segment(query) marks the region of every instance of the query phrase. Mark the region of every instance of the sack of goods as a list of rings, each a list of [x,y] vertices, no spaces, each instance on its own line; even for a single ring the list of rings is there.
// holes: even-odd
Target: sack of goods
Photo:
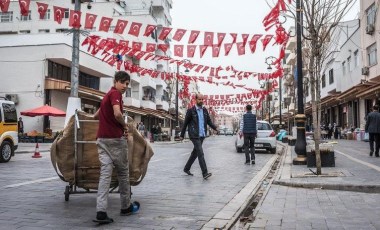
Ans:
[[[99,180],[100,170],[100,162],[98,156],[98,149],[96,143],[96,138],[98,127],[98,121],[93,119],[93,115],[87,114],[83,112],[77,112],[77,122],[73,115],[64,130],[55,140],[51,147],[51,161],[59,177],[64,181],[81,188],[86,189],[97,189]],[[131,185],[136,186],[142,181],[147,171],[149,161],[154,154],[150,145],[141,135],[137,130],[132,118],[128,117],[128,145],[129,176]],[[118,183],[115,170],[114,170],[111,184],[111,188],[117,187]]]

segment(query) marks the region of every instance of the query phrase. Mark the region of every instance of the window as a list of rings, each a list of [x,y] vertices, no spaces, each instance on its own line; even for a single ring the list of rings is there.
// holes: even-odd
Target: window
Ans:
[[[56,32],[59,33],[64,33],[68,30],[67,29],[61,28],[60,29],[56,29]]]
[[[347,69],[350,73],[352,71],[351,64],[351,56],[347,58]]]
[[[30,34],[30,30],[21,30],[20,29],[19,34]]]
[[[372,4],[367,10],[366,12],[367,16],[367,25],[371,24],[374,25],[375,25],[376,12],[376,8],[375,4]]]
[[[367,48],[368,64],[370,66],[376,65],[377,63],[377,52],[376,43],[373,44]]]
[[[39,29],[38,32],[41,33],[48,33],[51,31],[48,29]]]
[[[346,65],[345,61],[343,62],[342,63],[342,72],[344,76],[346,73],[346,68],[345,63]]]
[[[330,69],[329,72],[329,84],[335,83],[334,82],[333,69]]]
[[[20,15],[20,21],[27,21],[32,20],[31,17],[31,11],[29,11],[27,16]]]
[[[13,20],[13,11],[11,11],[4,13],[0,12],[0,22],[12,22]]]
[[[321,79],[322,84],[322,88],[324,88],[326,85],[326,78],[324,73],[322,76],[322,81]]]
[[[64,16],[63,18],[68,19],[69,17],[69,9],[65,9]]]
[[[358,51],[357,49],[354,53],[354,67],[358,67],[359,63],[359,60]]]
[[[39,19],[42,20],[49,20],[50,18],[50,9],[47,9],[46,13],[45,14],[43,19]]]
[[[16,111],[15,106],[14,104],[9,104],[3,103],[4,118],[4,122],[6,123],[11,122],[17,122],[17,115]]]

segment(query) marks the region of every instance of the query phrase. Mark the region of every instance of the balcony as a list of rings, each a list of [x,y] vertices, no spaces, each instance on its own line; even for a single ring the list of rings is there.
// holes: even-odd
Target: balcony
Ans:
[[[151,109],[156,110],[156,103],[151,100],[147,100],[149,99],[143,97],[143,100],[141,102],[141,107],[146,108],[147,108]]]
[[[127,97],[123,99],[125,105],[129,106],[133,106],[139,108],[140,108],[141,105],[140,100],[130,97]]]
[[[133,81],[137,83],[140,83],[141,82],[141,78],[139,74],[137,73],[131,73],[130,75],[131,77],[131,81]]]
[[[296,37],[290,37],[287,44],[286,49],[289,50],[294,50],[296,45]]]
[[[156,89],[156,82],[151,77],[145,76],[141,78],[141,83],[142,87],[150,87],[154,89]]]
[[[160,97],[157,97],[156,102],[157,109],[159,109],[167,111],[169,110],[169,105],[167,101],[163,100],[162,101]]]

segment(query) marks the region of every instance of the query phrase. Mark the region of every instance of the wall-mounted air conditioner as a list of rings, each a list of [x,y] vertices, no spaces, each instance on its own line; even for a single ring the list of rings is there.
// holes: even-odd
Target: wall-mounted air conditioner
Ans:
[[[362,70],[362,75],[369,75],[369,67],[363,67]]]
[[[374,25],[372,24],[368,24],[366,27],[366,33],[370,35],[372,35],[374,33],[375,29]]]

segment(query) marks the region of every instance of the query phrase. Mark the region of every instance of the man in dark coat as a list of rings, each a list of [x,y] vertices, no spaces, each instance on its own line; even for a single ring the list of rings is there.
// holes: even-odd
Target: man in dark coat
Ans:
[[[213,124],[208,113],[207,109],[203,107],[203,103],[204,97],[202,94],[196,94],[196,105],[189,109],[187,111],[186,115],[180,136],[180,139],[183,140],[187,127],[189,136],[194,146],[193,150],[184,168],[184,172],[189,175],[194,175],[189,171],[196,158],[198,158],[200,167],[201,167],[203,178],[205,179],[209,178],[212,174],[208,172],[206,164],[202,145],[204,140],[207,135],[207,124],[216,131],[217,127]]]
[[[245,164],[251,164],[249,163],[255,164],[255,147],[254,147],[256,135],[257,135],[257,130],[256,121],[257,123],[256,115],[252,113],[252,106],[247,104],[246,109],[246,113],[244,114],[240,124],[240,135],[244,134],[244,139],[245,157],[246,159]]]
[[[375,157],[379,157],[380,141],[380,117],[379,108],[378,104],[373,106],[373,111],[368,114],[366,123],[365,127],[365,131],[369,133],[370,154],[371,157],[375,151]],[[375,150],[374,147],[374,141],[375,143]]]

